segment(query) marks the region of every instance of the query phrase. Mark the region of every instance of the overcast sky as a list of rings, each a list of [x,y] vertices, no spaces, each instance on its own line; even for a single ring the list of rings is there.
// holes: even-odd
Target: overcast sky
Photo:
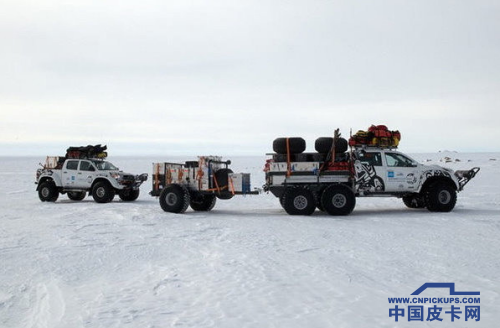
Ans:
[[[138,1],[74,0],[54,1],[0,0],[0,155],[61,155],[69,145],[108,144],[110,155],[144,154],[262,154],[272,151],[273,138],[284,136],[303,136],[312,152],[316,137],[332,135],[338,126],[344,136],[373,124],[383,124],[402,133],[400,149],[407,152],[430,152],[442,150],[471,151],[500,151],[500,2],[496,0],[368,0],[251,0],[148,0]]]

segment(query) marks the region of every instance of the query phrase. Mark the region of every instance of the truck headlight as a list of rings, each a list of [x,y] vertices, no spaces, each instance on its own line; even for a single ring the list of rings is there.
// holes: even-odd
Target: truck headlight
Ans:
[[[111,173],[111,175],[110,173],[111,177],[118,180],[121,179],[121,174],[117,173]]]

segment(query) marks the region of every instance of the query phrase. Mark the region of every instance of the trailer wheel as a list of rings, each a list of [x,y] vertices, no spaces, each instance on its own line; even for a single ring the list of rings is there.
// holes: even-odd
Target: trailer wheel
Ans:
[[[82,192],[68,192],[67,195],[69,199],[75,201],[79,201],[83,200],[86,196],[86,192],[84,191]]]
[[[283,206],[286,212],[290,215],[310,215],[314,212],[316,207],[313,193],[309,189],[301,187],[295,187],[293,188],[288,188],[285,192],[283,196]]]
[[[43,202],[54,202],[58,199],[59,193],[55,184],[51,181],[47,181],[45,182],[44,182],[39,186],[38,191],[39,199]]]
[[[201,195],[203,194],[201,194],[196,197],[197,198],[191,197],[190,204],[191,208],[195,211],[210,211],[214,208],[217,199],[215,195],[211,194]]]
[[[170,184],[165,187],[160,194],[159,199],[160,205],[162,209],[166,212],[177,213],[184,213],[189,205],[190,203],[190,198],[189,191],[184,187],[180,185],[176,184]]]
[[[119,196],[122,201],[128,201],[126,202],[138,200],[136,199],[140,196],[140,191],[138,188],[137,190],[131,189],[124,189],[119,192]]]
[[[346,215],[350,214],[353,210],[355,206],[356,200],[353,191],[349,188],[343,185],[331,185],[325,189],[321,197],[321,202],[323,207],[328,214],[333,215]]]
[[[433,186],[431,186],[425,195],[425,200],[427,205],[427,209],[432,212],[450,212],[454,207],[456,203],[457,197],[456,190],[449,185],[445,183],[438,183]]]
[[[426,206],[425,201],[423,197],[418,195],[413,195],[411,196],[405,196],[402,198],[403,202],[408,208],[412,208],[416,209],[421,208],[425,208]]]
[[[92,195],[94,199],[95,202],[100,203],[107,203],[112,201],[115,195],[115,191],[113,188],[108,182],[101,181],[96,183],[92,189]]]

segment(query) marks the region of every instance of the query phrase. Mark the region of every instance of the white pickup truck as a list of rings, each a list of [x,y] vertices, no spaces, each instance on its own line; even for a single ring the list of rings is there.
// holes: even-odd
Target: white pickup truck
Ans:
[[[92,195],[95,201],[99,203],[106,203],[112,201],[116,192],[123,201],[133,201],[137,199],[139,195],[139,188],[142,182],[146,181],[148,176],[146,173],[139,175],[134,175],[127,173],[121,171],[111,163],[99,158],[86,158],[82,159],[78,158],[52,157],[49,156],[42,168],[37,170],[36,179],[37,189],[39,197],[42,202],[55,202],[58,198],[60,194],[67,194],[69,199],[77,201],[83,200],[87,196],[87,192]]]
[[[272,154],[272,159],[267,160],[265,168],[266,178],[265,191],[269,191],[278,197],[283,208],[289,215],[311,215],[317,208],[331,215],[349,215],[356,205],[356,197],[385,196],[402,198],[405,205],[411,208],[425,208],[434,212],[449,212],[455,207],[458,192],[462,191],[464,187],[479,171],[478,167],[468,170],[455,172],[450,169],[434,165],[424,165],[391,147],[355,145],[346,153],[347,143],[340,153],[324,154],[322,159],[319,153],[305,154]],[[287,145],[301,144],[295,140],[287,141]]]

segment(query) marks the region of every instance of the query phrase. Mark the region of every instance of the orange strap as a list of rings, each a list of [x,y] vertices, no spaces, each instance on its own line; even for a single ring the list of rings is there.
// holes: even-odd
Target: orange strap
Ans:
[[[232,178],[229,178],[229,182],[231,189],[230,187],[232,195],[235,195],[235,191],[234,187],[233,180]]]
[[[215,175],[213,175],[213,180],[216,186],[216,189],[214,189],[218,191],[218,193],[220,193],[220,189]]]
[[[166,170],[166,178],[167,184],[171,184],[172,182],[172,175],[170,169]]]
[[[224,186],[220,188],[215,188],[205,190],[207,191],[218,191],[216,192],[220,193],[220,191],[227,189],[227,186]]]

